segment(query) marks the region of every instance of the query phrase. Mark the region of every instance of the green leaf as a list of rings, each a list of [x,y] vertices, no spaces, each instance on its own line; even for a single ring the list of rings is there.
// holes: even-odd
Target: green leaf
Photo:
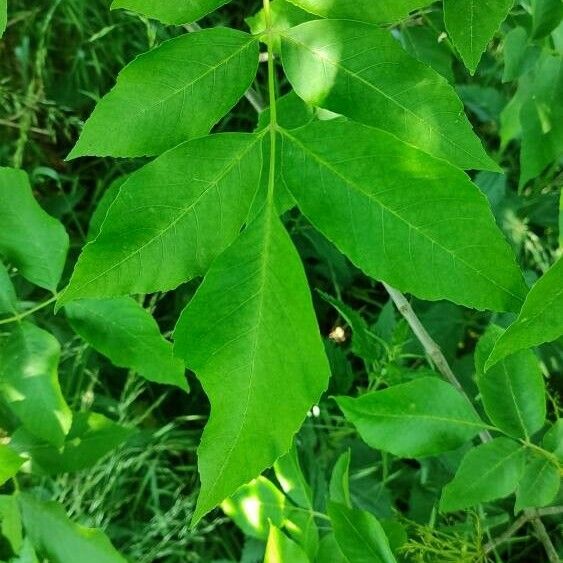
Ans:
[[[313,501],[312,492],[305,478],[301,469],[296,448],[294,444],[289,452],[281,457],[275,462],[274,467],[276,477],[286,495],[301,508],[313,509]]]
[[[312,560],[314,560],[319,548],[319,530],[315,520],[315,513],[310,510],[303,510],[302,508],[294,506],[290,504],[286,504],[285,513],[284,528],[292,539],[301,547]]]
[[[311,407],[327,386],[329,369],[313,311],[307,280],[295,248],[271,206],[267,206],[234,243],[213,264],[197,293],[182,314],[175,331],[175,350],[199,378],[211,402],[211,417],[205,429],[198,452],[198,460],[202,486],[194,518],[195,522],[240,486],[254,478],[289,450],[294,435]]]
[[[546,433],[543,439],[542,444],[544,448],[554,454],[561,463],[563,463],[563,419],[558,419]]]
[[[466,67],[470,70],[471,74],[475,72],[482,55],[493,36],[507,16],[515,0],[496,0],[492,2],[485,2],[478,0],[444,0],[444,17],[446,28],[451,40],[459,53]]]
[[[25,428],[38,437],[57,447],[61,447],[71,426],[72,414],[64,399],[59,385],[57,371],[60,354],[60,345],[52,335],[30,323],[24,322],[12,328],[0,344],[0,392],[10,408],[21,421]]]
[[[99,530],[80,526],[70,521],[60,505],[53,502],[40,502],[27,493],[21,493],[18,497],[25,529],[37,551],[48,558],[51,563],[76,563],[78,553],[81,563],[126,563],[125,559],[117,552],[105,534]]]
[[[485,362],[499,337],[503,332],[499,326],[491,325],[480,340],[475,353],[475,359],[477,374],[477,383],[486,413],[493,423],[501,430],[512,437],[528,439],[544,425],[546,414],[546,401],[544,380],[538,360],[532,350],[522,350],[501,361],[485,372],[484,368]]]
[[[115,88],[100,101],[85,125],[79,140],[69,155],[69,159],[85,156],[106,156],[127,157],[157,155],[189,139],[205,135],[235,105],[254,79],[258,63],[258,40],[243,32],[227,28],[212,28],[171,39],[153,50],[138,57],[119,74]]]
[[[124,8],[158,20],[164,23],[177,25],[195,22],[220,7],[228,3],[231,0],[125,0],[114,0],[110,9]]]
[[[19,270],[22,276],[34,284],[54,292],[62,274],[68,248],[68,236],[63,226],[43,210],[34,198],[27,175],[23,171],[7,168],[0,168],[0,234],[0,254]]]
[[[110,184],[100,199],[90,219],[89,227],[87,237],[87,242],[92,242],[97,238],[101,230],[104,221],[108,213],[109,209],[117,197],[122,186],[130,176],[125,175],[119,177]]]
[[[391,23],[396,22],[407,17],[410,12],[430,4],[432,0],[336,0],[289,0],[295,5],[309,12],[326,18],[363,21],[370,23]]]
[[[516,500],[515,511],[517,512],[523,509],[530,508],[538,508],[546,506],[553,502],[558,492],[560,485],[560,476],[558,466],[548,459],[535,453],[530,453],[528,462],[525,467],[523,474],[516,493]]]
[[[32,472],[39,475],[46,475],[79,471],[92,466],[101,458],[114,449],[131,436],[134,430],[115,423],[101,414],[90,412],[74,413],[72,425],[65,442],[61,448],[57,448],[37,438],[22,428],[15,431],[9,446],[19,454],[30,458]]]
[[[22,544],[22,528],[21,517],[16,495],[4,495],[0,496],[0,536],[6,539],[14,552],[17,553],[20,551]]]
[[[348,559],[345,557],[340,548],[333,533],[329,533],[324,536],[320,542],[316,563],[350,563]]]
[[[219,134],[198,139],[185,143],[161,156],[135,173],[124,183],[109,210],[98,237],[84,248],[68,287],[59,300],[59,305],[84,297],[105,297],[137,293],[148,293],[173,289],[185,281],[205,273],[211,263],[236,237],[247,216],[253,197],[259,186],[261,170],[261,134]]]
[[[271,524],[265,554],[264,563],[309,563],[309,559],[306,554],[300,546],[283,533],[280,529]]]
[[[379,522],[373,515],[365,511],[352,509],[338,503],[331,502],[327,511],[331,521],[336,540],[344,555],[350,563],[397,563],[384,531]]]
[[[249,483],[240,487],[233,495],[222,502],[221,507],[227,516],[229,516],[246,535],[264,540],[268,538],[270,522],[277,526],[283,526],[285,518],[285,496],[271,481],[261,476]]]
[[[363,440],[371,447],[392,453],[397,456],[414,458],[440,454],[460,447],[485,428],[485,424],[478,419],[468,400],[451,385],[433,377],[424,377],[408,383],[397,385],[381,391],[370,392],[357,398],[342,396],[335,399],[347,419],[355,425]]]
[[[282,38],[282,58],[287,77],[300,97],[312,105],[320,106],[359,121],[388,131],[401,139],[431,154],[448,160],[460,168],[499,170],[498,166],[488,157],[464,113],[462,103],[446,79],[429,67],[408,55],[388,32],[371,25],[358,22],[339,20],[319,20],[305,23],[283,33]]]
[[[440,503],[440,509],[444,512],[450,512],[474,506],[480,503],[496,500],[507,496],[515,491],[522,474],[524,466],[524,448],[514,441],[506,438],[498,438],[473,448],[467,452],[462,461],[453,480],[444,487]]]
[[[153,316],[133,299],[128,297],[110,299],[80,300],[66,305],[65,313],[73,329],[89,344],[100,353],[108,357],[115,366],[134,370],[146,379],[157,383],[174,385],[186,391],[189,390],[182,361],[174,357],[172,344],[163,338]]]
[[[513,254],[498,228],[484,196],[462,171],[401,142],[387,133],[352,122],[336,121],[316,122],[294,131],[282,131],[283,151],[283,179],[307,218],[366,274],[426,300],[447,299],[476,309],[519,310],[527,290]]]
[[[0,443],[0,487],[7,481],[16,475],[19,469],[23,464],[25,460],[16,453],[9,447]]]
[[[0,38],[2,37],[6,28],[7,24],[7,0],[0,0]]]
[[[509,31],[506,35],[504,42],[504,63],[503,82],[508,82],[519,78],[523,73],[527,71],[537,58],[539,54],[539,47],[530,45],[527,31],[522,27],[516,27]]]
[[[15,314],[17,307],[17,296],[9,274],[4,264],[0,260],[0,314]]]
[[[560,158],[563,153],[563,106],[560,102],[563,97],[563,57],[546,54],[539,60],[530,90],[529,95],[522,105],[520,116],[522,131],[520,187],[540,175],[547,166]]]
[[[352,509],[350,493],[349,478],[349,473],[351,454],[349,449],[339,457],[332,471],[329,488],[331,501],[338,503]]]
[[[521,350],[555,340],[563,334],[563,259],[559,258],[557,262],[537,281],[528,294],[517,319],[498,339],[485,365],[485,370],[489,369],[504,358]]]
[[[540,39],[548,35],[556,28],[557,28],[563,17],[563,2],[560,0],[532,0],[531,4],[532,10],[533,22],[532,37],[535,39]]]

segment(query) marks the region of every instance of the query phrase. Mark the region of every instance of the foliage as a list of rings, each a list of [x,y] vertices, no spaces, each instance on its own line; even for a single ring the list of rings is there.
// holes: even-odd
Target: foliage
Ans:
[[[472,2],[408,0],[266,0],[250,7],[248,2],[117,0],[96,10],[76,0],[55,0],[44,14],[16,0],[0,7],[1,49],[22,88],[2,82],[3,127],[9,130],[0,157],[0,267],[0,559],[8,561],[90,561],[392,562],[413,561],[560,560],[563,542],[557,535],[563,435],[559,402],[563,328],[560,189],[563,154],[563,9],[559,0]],[[57,44],[55,28],[79,35],[80,56],[71,55],[74,72],[63,80],[49,62]],[[33,62],[26,42],[16,34],[35,32]]]

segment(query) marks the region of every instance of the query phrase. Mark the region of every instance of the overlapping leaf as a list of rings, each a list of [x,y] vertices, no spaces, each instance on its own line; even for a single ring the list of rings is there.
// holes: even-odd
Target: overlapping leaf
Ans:
[[[70,154],[69,158],[91,155],[125,157],[157,155],[189,139],[207,134],[216,122],[230,110],[250,85],[255,75],[258,63],[258,42],[255,38],[243,32],[227,28],[213,28],[172,39],[136,59],[119,74],[115,88],[100,101],[86,123],[78,142]]]
[[[0,444],[0,487],[10,478],[14,477],[25,460],[6,445]]]
[[[188,389],[183,362],[173,356],[172,344],[162,337],[158,326],[151,314],[140,306],[136,301],[128,297],[108,299],[81,300],[70,303],[65,308],[66,315],[75,331],[96,350],[110,359],[114,365],[134,370],[150,381],[177,386],[187,391]]]
[[[444,17],[446,28],[451,40],[460,54],[467,68],[474,73],[483,53],[494,34],[499,28],[514,3],[514,0],[444,0]]]
[[[408,55],[388,32],[368,24],[342,20],[318,20],[302,24],[282,33],[282,59],[286,74],[296,92],[307,102],[347,116],[358,121],[381,128],[435,156],[443,158],[462,168],[498,170],[498,166],[488,157],[464,113],[462,103],[445,78],[432,69]]]
[[[516,490],[524,468],[524,448],[515,441],[504,438],[499,438],[471,449],[464,457],[454,479],[444,488],[440,504],[441,511],[448,512],[459,510],[473,506],[483,502],[491,501],[505,497],[512,493]]]
[[[519,511],[526,508],[538,508],[546,506],[553,502],[559,490],[561,480],[559,468],[553,461],[541,455],[534,452],[529,454],[529,459],[524,471],[516,493],[516,501],[515,510]]]
[[[72,415],[64,399],[59,385],[57,371],[60,352],[60,345],[52,335],[30,323],[24,322],[12,327],[7,336],[0,339],[0,392],[10,408],[18,417],[26,429],[38,437],[55,446],[61,447],[72,423]]]
[[[310,559],[299,545],[283,533],[280,529],[271,524],[265,554],[264,563],[284,563],[288,562],[297,563],[309,563]]]
[[[289,449],[292,440],[307,412],[327,386],[329,369],[317,328],[306,279],[296,251],[270,204],[213,264],[200,288],[181,316],[175,332],[176,350],[199,378],[211,402],[211,417],[204,431],[198,455],[202,487],[194,518],[195,522],[240,486],[254,478]]]
[[[16,312],[17,302],[17,296],[9,274],[4,264],[0,261],[0,314],[7,314],[5,313],[13,314]]]
[[[522,350],[501,361],[485,372],[483,367],[502,331],[500,327],[492,325],[480,340],[475,354],[478,386],[486,413],[495,425],[511,437],[528,439],[544,425],[546,414],[546,402],[544,381],[538,360],[532,350]]]
[[[168,24],[184,24],[194,22],[229,2],[231,0],[125,0],[114,0],[111,6],[112,9],[123,8],[131,10]]]
[[[504,358],[518,351],[555,340],[563,334],[563,259],[560,258],[535,284],[527,296],[517,320],[498,338],[490,355],[486,362],[485,369],[489,369]]]
[[[8,168],[0,168],[0,254],[16,267],[23,276],[31,282],[54,292],[60,279],[64,265],[68,248],[68,236],[63,226],[43,210],[35,200],[26,174],[22,171]]]
[[[336,399],[339,406],[348,420],[355,425],[363,440],[371,447],[387,451],[401,457],[420,457],[439,454],[460,447],[483,429],[485,425],[478,418],[468,401],[449,384],[432,377],[425,377],[405,384],[396,385],[385,390],[368,393],[357,398],[342,396]]]
[[[190,141],[164,154],[128,178],[110,207],[98,237],[84,248],[69,285],[59,301],[59,305],[78,298],[115,296],[173,289],[185,281],[205,272],[214,258],[234,240],[245,220],[259,183],[261,171],[261,136],[257,134],[220,134]]]
[[[425,299],[446,299],[478,309],[519,310],[527,290],[512,253],[497,227],[485,198],[461,171],[446,163],[404,144],[389,134],[356,123],[338,120],[330,122],[316,122],[294,131],[283,131],[283,178],[302,211],[314,225],[360,268],[370,276]]]

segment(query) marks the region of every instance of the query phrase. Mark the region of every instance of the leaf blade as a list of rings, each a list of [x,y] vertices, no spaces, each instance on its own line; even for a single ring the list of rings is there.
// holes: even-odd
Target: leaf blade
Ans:
[[[200,19],[224,5],[230,2],[230,0],[191,0],[188,2],[179,2],[176,0],[161,0],[155,3],[153,0],[114,0],[111,6],[111,10],[122,8],[137,12],[144,15],[158,20],[167,24],[174,24],[178,25],[183,24],[192,23]]]

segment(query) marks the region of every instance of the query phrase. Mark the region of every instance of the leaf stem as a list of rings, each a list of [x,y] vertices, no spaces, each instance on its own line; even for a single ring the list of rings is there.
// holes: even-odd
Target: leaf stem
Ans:
[[[386,284],[382,283],[399,311],[405,319],[428,355],[432,360],[438,370],[468,401],[472,405],[471,401],[453,372],[446,358],[438,345],[432,338],[414,311],[403,293]],[[550,563],[559,563],[559,558],[537,510],[531,509],[526,509],[523,516],[514,523],[512,527],[507,530],[508,538],[513,534],[527,521],[531,522],[536,532],[538,539],[543,545]],[[483,444],[492,440],[491,434],[486,430],[480,433],[480,438]],[[504,534],[498,538],[505,542]],[[497,545],[496,541],[491,550]]]
[[[270,155],[269,170],[268,193],[268,204],[273,205],[276,166],[277,146],[277,118],[276,95],[275,63],[273,50],[272,17],[271,13],[270,0],[263,0],[263,4],[265,19],[268,35],[268,42],[267,46],[268,50],[268,83],[270,118]]]
[[[5,319],[0,319],[0,325],[8,324],[16,322],[19,322],[23,319],[42,309],[47,307],[56,301],[59,295],[60,294],[54,294],[51,298],[44,302],[24,312]]]

